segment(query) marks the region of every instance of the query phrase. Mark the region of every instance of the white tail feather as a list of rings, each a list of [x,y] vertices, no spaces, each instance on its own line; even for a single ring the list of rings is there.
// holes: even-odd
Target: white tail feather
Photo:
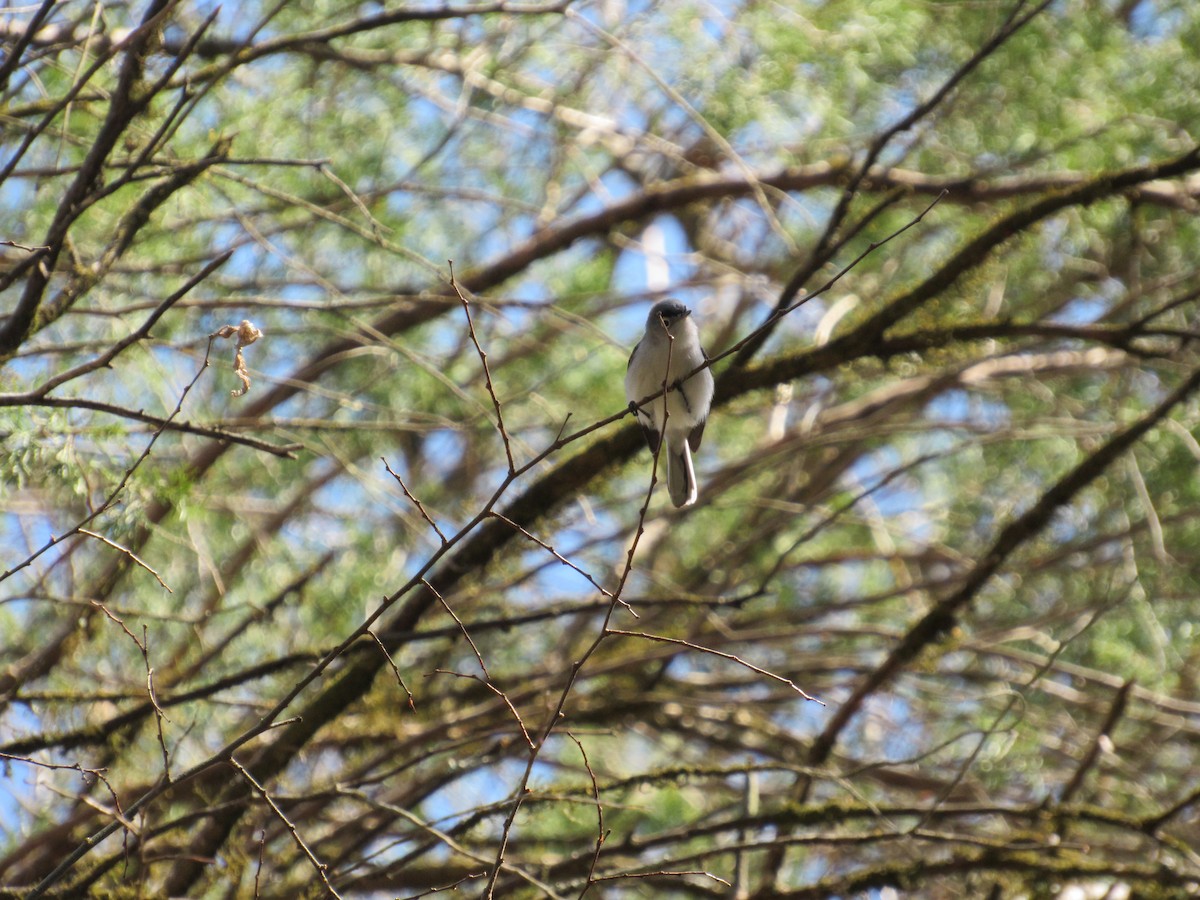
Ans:
[[[690,449],[685,434],[678,437],[678,443],[668,442],[666,449],[668,490],[673,504],[676,508],[687,506],[695,502],[698,494]]]

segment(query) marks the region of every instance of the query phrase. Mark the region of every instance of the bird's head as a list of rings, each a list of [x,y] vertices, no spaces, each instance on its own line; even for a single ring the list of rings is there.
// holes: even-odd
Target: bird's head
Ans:
[[[647,323],[648,329],[661,328],[674,335],[673,327],[676,323],[685,319],[691,315],[691,310],[678,300],[668,299],[656,303],[650,311]]]

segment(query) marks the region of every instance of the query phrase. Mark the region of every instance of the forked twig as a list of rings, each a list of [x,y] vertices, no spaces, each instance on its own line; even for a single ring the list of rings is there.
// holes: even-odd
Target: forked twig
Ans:
[[[100,610],[105,616],[119,626],[134,643],[142,655],[146,671],[146,682],[148,697],[156,719],[158,741],[161,749],[164,768],[164,779],[167,784],[171,783],[169,760],[163,729],[163,720],[169,720],[158,701],[154,688],[153,679],[154,671],[150,664],[148,650],[148,627],[143,624],[143,639],[139,640],[128,627],[124,621],[100,602],[93,600],[91,604],[92,608]]]
[[[586,895],[592,885],[596,882],[595,873],[599,860],[602,847],[607,837],[607,833],[605,829],[603,806],[600,800],[598,783],[582,742],[572,733],[568,730],[566,734],[578,747],[591,783],[597,814],[597,835],[594,850],[589,867],[587,882],[579,895],[580,900]]]
[[[85,778],[90,777],[105,785],[113,801],[113,810],[105,810],[106,814],[110,815],[129,832],[137,834],[137,829],[122,811],[119,797],[104,773],[108,770],[104,767],[96,768],[86,767],[79,763],[61,764],[43,762],[30,757],[7,753],[0,750],[0,760],[19,763],[53,771],[75,771]]]

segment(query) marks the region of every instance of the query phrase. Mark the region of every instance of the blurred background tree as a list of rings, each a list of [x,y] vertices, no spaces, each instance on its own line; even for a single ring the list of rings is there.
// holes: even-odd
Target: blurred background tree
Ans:
[[[1200,19],[1185,0],[730,2],[211,2],[43,2],[0,10],[0,435],[0,896],[247,896],[738,897],[1193,896],[1200,888],[1200,731],[1198,407]],[[623,401],[624,364],[654,299],[677,296],[695,309],[717,376],[717,397],[698,460],[700,502],[674,511]]]

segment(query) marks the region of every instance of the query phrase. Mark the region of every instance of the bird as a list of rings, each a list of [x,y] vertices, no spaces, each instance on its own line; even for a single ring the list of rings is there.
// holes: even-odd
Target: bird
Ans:
[[[709,368],[697,369],[706,363],[707,355],[701,346],[699,331],[691,316],[691,310],[678,300],[667,299],[655,303],[647,317],[645,333],[630,355],[625,380],[626,397],[644,431],[651,452],[657,454],[660,442],[665,434],[668,493],[674,506],[680,508],[693,504],[699,496],[691,454],[700,447],[714,392],[714,380]],[[639,407],[642,400],[663,390],[665,385],[667,393]]]

